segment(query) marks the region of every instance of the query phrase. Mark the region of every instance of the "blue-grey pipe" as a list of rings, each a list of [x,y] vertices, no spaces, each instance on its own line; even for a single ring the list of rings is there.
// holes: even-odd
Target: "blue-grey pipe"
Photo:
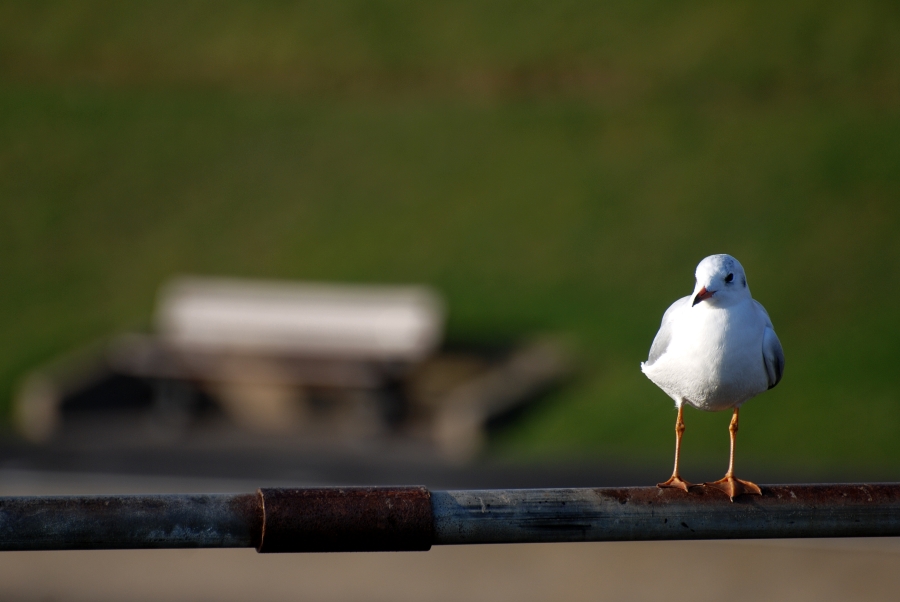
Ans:
[[[441,491],[433,493],[436,545],[455,544],[651,540],[794,538],[900,536],[900,484],[856,484],[852,485],[785,485],[762,487],[763,496],[740,496],[732,503],[724,493],[714,489],[692,488],[688,494],[680,490],[651,487],[634,488]]]
[[[762,487],[763,496],[740,496],[733,502],[717,490],[697,488],[687,493],[676,489],[638,488],[430,491],[422,487],[371,487],[284,489],[262,489],[252,494],[18,497],[0,498],[0,550],[38,550],[215,547],[255,547],[261,552],[394,551],[428,550],[432,545],[638,540],[900,536],[900,484],[850,484],[842,485],[783,485]]]
[[[0,550],[61,550],[86,549],[251,547],[257,543],[261,529],[258,494],[203,494],[195,495],[54,496],[40,497],[0,497]]]

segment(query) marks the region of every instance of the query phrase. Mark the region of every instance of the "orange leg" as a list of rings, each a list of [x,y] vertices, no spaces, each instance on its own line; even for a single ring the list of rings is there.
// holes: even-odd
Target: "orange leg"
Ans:
[[[679,464],[681,441],[685,427],[683,421],[683,403],[678,409],[675,429],[676,433],[676,439],[675,462],[672,476],[665,483],[659,483],[657,487],[664,488],[679,488],[687,492],[689,488],[694,485],[682,479],[679,474]]]
[[[728,470],[724,478],[714,482],[708,483],[704,483],[704,486],[712,487],[720,490],[726,493],[730,498],[732,502],[736,496],[747,494],[761,495],[761,490],[757,485],[749,481],[745,481],[734,477],[734,461],[736,434],[738,430],[739,409],[735,407],[733,416],[729,426],[730,438],[730,457]]]

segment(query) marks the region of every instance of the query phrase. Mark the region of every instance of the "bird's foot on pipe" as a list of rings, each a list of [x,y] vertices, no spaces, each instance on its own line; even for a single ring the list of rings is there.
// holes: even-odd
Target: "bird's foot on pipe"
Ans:
[[[702,483],[706,487],[711,487],[720,490],[727,494],[732,502],[738,495],[762,495],[759,487],[755,484],[749,481],[738,479],[731,475],[727,475],[723,478],[714,482]]]
[[[658,484],[657,487],[662,488],[676,488],[681,489],[686,492],[688,492],[690,487],[697,486],[680,478],[680,476],[673,474],[667,481]]]

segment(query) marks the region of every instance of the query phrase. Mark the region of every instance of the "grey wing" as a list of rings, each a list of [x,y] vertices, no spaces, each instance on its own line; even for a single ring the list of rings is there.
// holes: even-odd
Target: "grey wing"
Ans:
[[[761,316],[764,320],[767,327],[771,329],[775,329],[774,328],[768,313],[765,309],[763,305],[754,299],[752,300]]]
[[[782,378],[785,361],[783,350],[779,340],[773,329],[767,326],[764,332],[762,349],[764,365],[767,373],[768,381],[768,388],[770,389],[776,386]]]
[[[785,361],[783,350],[780,342],[775,332],[770,318],[764,307],[758,301],[753,300],[756,307],[765,324],[762,349],[764,365],[767,373],[769,390],[774,387],[780,382],[782,377]]]
[[[664,354],[669,345],[672,335],[672,323],[674,315],[685,306],[689,306],[690,300],[690,296],[686,296],[676,301],[668,308],[663,317],[660,328],[653,341],[646,364],[648,366],[654,364],[657,359]]]

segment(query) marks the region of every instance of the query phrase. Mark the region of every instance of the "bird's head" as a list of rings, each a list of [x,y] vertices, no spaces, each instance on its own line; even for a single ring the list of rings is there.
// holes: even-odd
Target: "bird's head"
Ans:
[[[726,254],[718,254],[707,257],[700,262],[695,271],[696,282],[691,301],[692,306],[696,306],[701,303],[707,303],[716,307],[725,307],[750,297],[749,289],[743,267],[735,258]]]

